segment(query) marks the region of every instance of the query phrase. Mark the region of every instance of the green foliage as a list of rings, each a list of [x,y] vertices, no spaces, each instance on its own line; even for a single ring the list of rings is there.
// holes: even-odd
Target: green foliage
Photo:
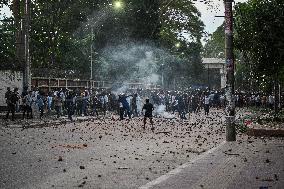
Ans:
[[[79,0],[75,1],[65,0],[33,0],[31,7],[31,26],[30,33],[31,39],[30,48],[33,72],[34,76],[72,77],[89,78],[91,46],[93,44],[94,74],[97,79],[108,79],[127,78],[129,72],[135,72],[135,66],[129,65],[130,70],[125,69],[129,63],[117,62],[105,55],[104,52],[113,47],[129,46],[129,44],[143,44],[154,51],[163,49],[164,54],[169,54],[163,60],[166,66],[161,66],[162,56],[159,52],[154,55],[157,59],[155,68],[161,75],[161,67],[164,67],[165,74],[174,75],[185,78],[185,84],[189,81],[201,81],[200,74],[203,70],[200,57],[201,45],[200,40],[202,36],[204,26],[200,18],[200,14],[191,2],[184,0],[180,1],[164,0],[122,0],[123,6],[115,9],[113,0]],[[10,47],[6,51],[2,50],[6,57],[5,62],[12,62],[6,58],[14,57],[14,53],[13,48],[14,40],[12,35],[7,36],[0,27],[6,41],[5,43]],[[177,42],[181,44],[179,48],[174,47]],[[120,70],[116,65],[121,65]],[[13,28],[12,23],[8,26]],[[6,31],[13,31],[10,28]],[[1,49],[5,47],[1,44]]]
[[[283,60],[284,38],[282,32],[284,29],[284,2],[281,0],[250,0],[246,3],[241,3],[237,4],[236,9],[235,17],[236,27],[236,38],[235,43],[237,48],[243,52],[247,53],[251,67],[253,72],[257,73],[256,78],[263,79],[262,77],[266,77],[266,79],[273,78],[279,78],[280,72],[283,68]]]
[[[7,18],[5,17],[0,23],[0,37],[1,41],[0,50],[0,58],[1,62],[0,65],[0,69],[5,69],[9,68],[16,69],[21,69],[20,65],[18,64],[14,61],[15,47],[15,42],[14,35],[15,29],[12,24],[13,23],[13,19],[11,18]]]
[[[178,40],[185,41],[191,41],[195,43],[199,43],[203,33],[204,25],[200,19],[201,14],[193,4],[193,3],[186,0],[174,1],[170,0],[162,1],[161,6],[160,18],[161,20],[161,37],[168,42],[175,44]]]
[[[225,44],[225,38],[224,27],[224,23],[216,29],[210,37],[210,38],[206,43],[203,50],[203,56],[207,58],[225,58],[224,50]]]
[[[178,84],[181,86],[189,86],[193,83],[203,83],[203,74],[204,70],[201,63],[201,59],[200,54],[202,45],[200,41],[203,34],[204,25],[200,18],[201,14],[193,4],[193,3],[186,0],[176,1],[166,0],[161,2],[160,16],[161,24],[160,37],[161,45],[167,48],[173,54],[179,58],[174,61],[170,61],[164,66],[165,75],[172,76],[166,80],[170,83],[174,83],[173,79],[178,80]],[[178,48],[176,45],[179,44]]]
[[[82,64],[86,59],[84,55],[79,51],[80,47],[72,35],[84,20],[85,21],[90,12],[89,8],[87,6],[86,1],[69,1],[65,0],[61,1],[53,1],[35,0],[32,7],[31,37],[31,44],[32,66],[34,68],[47,68],[47,70],[69,70],[69,73],[76,75],[86,71],[84,64]],[[47,71],[45,74],[49,74]]]

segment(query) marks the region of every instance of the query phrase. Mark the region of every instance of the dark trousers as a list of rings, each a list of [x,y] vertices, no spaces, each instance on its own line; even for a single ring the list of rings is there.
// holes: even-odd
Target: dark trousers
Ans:
[[[93,116],[97,115],[96,116],[98,117],[99,116],[98,113],[96,106],[97,105],[93,105],[92,117]]]
[[[56,114],[57,114],[57,118],[59,118],[61,115],[61,108],[63,107],[59,106],[55,106]]]
[[[120,107],[119,110],[120,120],[123,120],[124,118],[124,108]]]
[[[129,118],[130,120],[131,118],[131,112],[129,107],[124,107],[124,110],[127,114]]]
[[[207,115],[209,114],[209,104],[206,104],[204,105],[205,115]]]
[[[184,109],[183,108],[178,110],[180,118],[182,119],[186,119],[186,114]]]
[[[134,106],[133,107],[132,109],[133,117],[138,117],[138,115],[137,106],[136,105]]]
[[[11,111],[12,116],[12,120],[16,119],[15,118],[15,107],[16,109],[15,104],[9,103],[7,107],[8,107],[8,110],[6,116],[6,118],[7,120]]]
[[[68,118],[72,121],[73,120],[72,117],[74,110],[73,104],[68,104],[67,106],[67,110]]]
[[[32,110],[31,106],[25,105],[23,105],[22,110],[23,110],[23,114],[22,118],[24,119],[25,117],[26,112],[27,114],[27,119],[32,118],[33,118],[32,111]]]
[[[43,116],[44,108],[42,105],[40,108],[39,106],[40,116],[40,120]]]

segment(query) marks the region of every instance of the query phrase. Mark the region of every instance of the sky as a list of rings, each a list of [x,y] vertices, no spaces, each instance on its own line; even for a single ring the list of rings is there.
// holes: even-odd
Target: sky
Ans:
[[[219,17],[214,17],[217,16],[224,16],[224,5],[222,0],[211,0],[213,1],[214,9],[210,8],[208,10],[208,6],[206,5],[202,2],[195,2],[195,5],[201,13],[201,20],[204,22],[205,26],[205,31],[209,33],[213,33],[217,28],[219,26],[223,23],[224,19],[225,18]],[[242,2],[247,2],[247,0],[235,0],[235,3]]]
[[[224,14],[224,8],[223,1],[221,0],[211,0],[213,1],[214,9],[208,9],[208,6],[206,5],[202,2],[195,2],[196,7],[198,8],[201,13],[201,20],[204,22],[205,26],[205,31],[209,33],[213,33],[217,28],[219,26],[223,23],[224,19],[219,17],[215,17],[216,15],[219,16],[223,16]],[[11,14],[11,12],[8,7],[4,7],[1,11],[1,15],[3,13],[7,15],[5,16],[10,16]],[[248,0],[235,0],[235,3],[241,2],[245,2]]]

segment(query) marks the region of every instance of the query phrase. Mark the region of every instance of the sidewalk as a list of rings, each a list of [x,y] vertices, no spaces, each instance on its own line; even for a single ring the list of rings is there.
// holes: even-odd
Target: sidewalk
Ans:
[[[271,188],[280,189],[284,188],[284,138],[262,138],[252,138],[247,141],[239,142],[224,142],[219,147],[212,149],[193,160],[181,166],[141,187],[139,189],[186,189],[193,188],[224,189],[257,188]]]

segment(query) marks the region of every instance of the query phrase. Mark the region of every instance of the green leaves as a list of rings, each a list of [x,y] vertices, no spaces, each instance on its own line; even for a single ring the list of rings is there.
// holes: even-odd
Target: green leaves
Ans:
[[[223,58],[225,57],[224,53],[225,41],[224,24],[224,22],[222,25],[217,28],[215,32],[211,35],[211,37],[207,42],[204,47],[203,54],[204,57],[211,58]]]
[[[10,68],[17,69],[21,69],[21,65],[16,63],[14,60],[15,48],[15,42],[14,35],[15,29],[12,24],[13,23],[13,19],[4,17],[0,23],[0,58],[1,62],[0,65],[0,69],[5,69]]]
[[[104,54],[105,51],[114,47],[126,47],[131,50],[130,44],[140,46],[144,46],[154,51],[162,51],[168,56],[164,63],[167,64],[164,69],[165,73],[180,76],[190,79],[194,77],[198,78],[202,69],[200,58],[201,43],[200,42],[203,32],[204,25],[200,19],[200,14],[196,8],[190,1],[186,0],[172,1],[174,0],[123,0],[123,6],[118,10],[113,7],[114,0],[78,0],[74,1],[68,0],[33,0],[31,6],[30,50],[33,73],[38,76],[73,77],[89,78],[90,68],[91,45],[93,46],[94,74],[100,79],[115,79],[119,77],[126,78],[128,77],[125,67],[129,67],[128,72],[134,72],[138,69],[125,60],[121,62],[112,59]],[[10,63],[15,55],[13,48],[15,43],[13,34],[8,34],[7,31],[14,31],[10,28],[6,29],[1,26],[0,31],[1,37],[6,40],[5,45],[0,44],[0,49],[6,57],[0,59]],[[19,10],[19,16],[23,11],[23,4],[19,2],[14,10]],[[158,73],[162,58],[157,58],[160,60],[155,61],[155,68]],[[153,57],[163,57],[158,52]],[[144,55],[148,50],[143,48]],[[36,69],[45,71],[34,72]],[[8,26],[13,28],[12,23]],[[117,68],[120,63],[121,67]],[[122,68],[121,72],[117,71]],[[178,48],[175,44],[179,44]]]
[[[254,65],[255,71],[262,75],[266,75],[271,77],[277,75],[281,69],[281,65],[280,63],[282,54],[281,53],[281,49],[276,45],[280,43],[279,42],[284,40],[284,37],[279,32],[284,30],[284,2],[280,0],[251,0],[247,3],[241,3],[237,4],[236,9],[235,17],[236,25],[236,36],[235,43],[237,48],[242,51],[249,53],[251,61],[250,62]]]

